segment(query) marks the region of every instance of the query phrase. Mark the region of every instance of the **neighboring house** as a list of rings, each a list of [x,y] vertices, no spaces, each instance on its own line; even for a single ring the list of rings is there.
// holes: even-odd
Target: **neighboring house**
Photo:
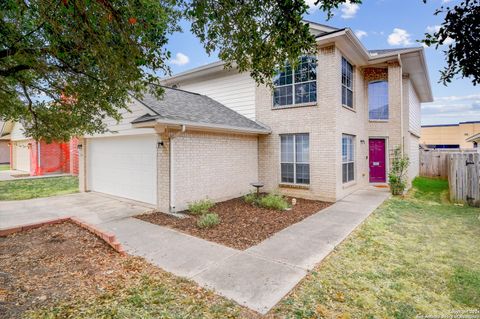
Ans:
[[[475,141],[469,138],[480,133],[480,121],[468,121],[455,124],[429,125],[422,126],[421,131],[421,143],[425,145],[429,148],[438,149],[438,148],[457,149],[471,149],[476,147]]]
[[[69,142],[63,143],[51,142],[53,143],[47,143],[43,141],[38,142],[24,135],[24,131],[22,125],[17,122],[6,122],[2,132],[4,134],[8,134],[9,138],[10,165],[11,169],[27,173],[33,176],[38,176],[47,174],[64,173],[78,174],[78,161],[77,138],[73,139]]]
[[[0,122],[0,164],[9,164],[10,162],[10,151],[9,144],[10,136],[7,134],[2,133],[6,124],[5,122],[1,121]]]
[[[274,78],[275,89],[257,85],[248,73],[238,73],[235,69],[225,70],[223,62],[216,62],[181,73],[164,80],[164,84],[176,89],[165,88],[165,97],[160,101],[148,95],[140,102],[131,103],[131,113],[125,112],[123,120],[118,123],[112,120],[107,123],[113,133],[85,137],[80,142],[80,178],[81,190],[92,190],[125,197],[153,204],[163,211],[185,209],[189,202],[208,197],[217,201],[239,196],[251,190],[249,183],[257,180],[265,184],[263,191],[279,190],[285,194],[307,198],[335,201],[358,189],[370,184],[385,184],[393,150],[398,146],[411,160],[408,176],[410,182],[419,172],[420,103],[433,101],[423,48],[412,48],[368,51],[350,29],[337,29],[309,22],[311,31],[316,37],[318,49],[316,57],[304,57],[296,71],[288,66]]]
[[[466,139],[467,142],[472,143],[473,148],[478,149],[478,144],[480,144],[480,133],[476,133],[478,134],[475,134]]]

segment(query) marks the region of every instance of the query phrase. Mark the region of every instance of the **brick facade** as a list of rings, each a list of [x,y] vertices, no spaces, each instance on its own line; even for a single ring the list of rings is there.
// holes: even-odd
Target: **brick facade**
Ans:
[[[341,58],[349,58],[333,45],[318,48],[317,59],[317,102],[311,105],[298,107],[272,108],[272,97],[271,90],[263,85],[256,88],[256,119],[272,128],[272,135],[259,137],[259,177],[269,191],[278,190],[288,195],[332,201],[336,201],[356,190],[369,184],[369,138],[384,138],[390,155],[395,147],[400,146],[410,149],[404,137],[408,129],[408,104],[404,102],[405,98],[402,94],[403,81],[409,80],[402,78],[402,69],[399,63],[394,61],[373,67],[354,66],[354,105],[353,109],[342,106],[341,97]],[[309,133],[310,141],[310,185],[299,187],[282,184],[280,178],[280,134],[291,134],[294,133]],[[388,79],[389,101],[389,120],[369,121],[368,106],[368,81]],[[355,180],[346,184],[342,183],[342,134],[355,135]]]

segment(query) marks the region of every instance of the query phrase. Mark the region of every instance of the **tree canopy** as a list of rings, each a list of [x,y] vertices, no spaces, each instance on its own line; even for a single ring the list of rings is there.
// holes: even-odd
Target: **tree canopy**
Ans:
[[[170,71],[168,63],[171,54],[167,48],[169,35],[180,30],[179,23],[182,18],[191,21],[191,32],[199,38],[207,53],[215,53],[230,66],[234,64],[242,71],[248,71],[258,83],[269,83],[278,65],[283,65],[285,60],[296,61],[300,55],[315,50],[315,40],[302,20],[308,9],[304,0],[102,0],[4,0],[0,2],[0,119],[18,121],[24,125],[27,135],[37,139],[66,140],[75,135],[99,133],[106,131],[104,119],[110,117],[118,120],[127,109],[129,101],[148,92],[160,97],[162,92],[158,77],[168,75]],[[442,78],[446,83],[458,74],[473,77],[474,84],[478,83],[479,0],[466,0],[452,9],[443,7],[437,14],[446,11],[446,19],[440,30],[424,39],[427,45],[442,44],[449,37],[455,41],[449,46],[447,64]],[[315,3],[331,17],[336,8],[348,0],[322,0]],[[351,0],[352,4],[362,0]]]

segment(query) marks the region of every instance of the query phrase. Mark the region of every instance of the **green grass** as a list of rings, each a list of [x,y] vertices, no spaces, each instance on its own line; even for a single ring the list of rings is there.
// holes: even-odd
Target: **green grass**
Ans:
[[[213,201],[207,198],[208,199],[205,199],[189,203],[188,206],[188,210],[190,214],[195,215],[203,215],[209,213],[209,211],[215,204]]]
[[[68,303],[64,303],[52,308],[34,311],[26,314],[25,318],[38,319],[68,318],[73,319],[81,319],[85,318],[94,319],[119,318],[123,319],[138,318],[146,319],[169,318],[190,318],[194,319],[211,318],[245,318],[249,314],[233,302],[216,296],[211,292],[201,289],[192,282],[165,273],[153,276],[146,276],[137,284],[131,287],[118,289],[104,294],[99,297],[86,300],[79,300]]]
[[[394,197],[386,202],[351,236],[343,243],[274,310],[275,314],[281,317],[294,318],[366,318],[413,318],[417,315],[447,315],[453,310],[466,309],[480,306],[480,261],[478,247],[480,236],[480,209],[453,205],[446,201],[448,193],[448,181],[418,178],[414,181],[414,187],[406,197]]]
[[[8,164],[0,164],[0,171],[8,170],[10,169],[10,165]]]
[[[43,178],[25,179],[5,181],[0,181],[0,200],[19,200],[67,194],[78,192],[78,177],[65,176],[63,177],[55,177]]]

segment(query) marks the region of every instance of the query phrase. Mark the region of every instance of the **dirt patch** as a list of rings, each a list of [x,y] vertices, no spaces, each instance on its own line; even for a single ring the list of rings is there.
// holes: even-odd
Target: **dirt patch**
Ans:
[[[212,228],[204,229],[200,229],[197,225],[197,221],[198,217],[189,215],[188,218],[181,219],[160,212],[136,216],[136,218],[159,225],[167,226],[207,240],[215,242],[238,249],[244,250],[259,243],[279,231],[331,205],[331,203],[297,198],[297,203],[291,210],[285,211],[280,211],[267,209],[245,203],[242,197],[218,203],[210,210],[218,214],[221,220],[220,224]],[[290,203],[292,198],[287,197]]]
[[[126,285],[138,278],[141,274],[158,272],[157,268],[138,258],[121,256],[103,241],[84,229],[69,222],[55,225],[50,225],[0,238],[0,318],[16,318],[21,316],[25,311],[49,306],[61,301],[67,301],[76,298],[83,298],[92,297]]]

